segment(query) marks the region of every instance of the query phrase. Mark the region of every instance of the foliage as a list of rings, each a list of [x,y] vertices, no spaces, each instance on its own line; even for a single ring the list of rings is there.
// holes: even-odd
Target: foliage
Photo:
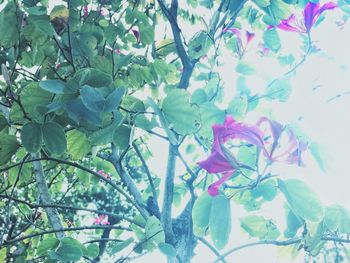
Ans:
[[[324,206],[308,186],[299,179],[285,180],[283,176],[274,174],[272,168],[276,162],[302,165],[300,153],[311,150],[321,167],[325,169],[316,143],[305,137],[300,140],[286,124],[276,122],[269,116],[270,134],[266,135],[259,123],[249,124],[245,119],[249,113],[258,113],[265,122],[263,107],[265,100],[286,102],[292,90],[291,76],[312,52],[311,27],[321,23],[321,12],[314,15],[304,31],[296,32],[306,43],[305,53],[300,59],[284,52],[280,32],[292,13],[304,9],[307,1],[267,0],[241,1],[188,0],[184,2],[155,0],[123,1],[119,0],[67,1],[52,6],[53,1],[37,0],[8,0],[0,14],[0,57],[2,80],[0,84],[0,245],[0,262],[110,262],[105,260],[123,262],[156,250],[162,251],[173,262],[189,262],[199,239],[218,255],[220,250],[228,246],[231,229],[240,227],[251,237],[266,243],[284,246],[299,245],[298,251],[314,257],[328,248],[327,241],[349,242],[342,238],[350,232],[350,213],[340,205]],[[287,73],[266,82],[265,91],[251,89],[246,81],[260,72],[246,56],[254,41],[261,43],[258,51],[262,58],[278,60]],[[286,230],[279,229],[274,220],[259,215],[260,207],[267,202],[273,202],[278,195],[286,200]],[[158,170],[150,169],[149,163],[154,154],[149,144],[156,139],[169,147],[166,177]],[[223,83],[221,66],[225,48],[231,52],[236,64],[232,73],[237,75],[237,83]],[[286,133],[291,137],[289,149],[278,156],[280,135]],[[196,25],[197,31],[189,36],[183,34],[179,25]],[[246,215],[231,214],[232,204],[244,206]],[[205,167],[199,163],[203,151],[211,156]],[[339,1],[339,7],[349,15],[348,1]],[[176,167],[177,159],[187,170],[180,175]],[[172,212],[174,206],[183,209],[177,219]],[[232,224],[232,218],[240,217],[240,226]],[[201,17],[199,10],[212,15]],[[170,25],[159,35],[164,24]],[[226,123],[233,116],[233,124]],[[231,128],[234,132],[225,134]]]

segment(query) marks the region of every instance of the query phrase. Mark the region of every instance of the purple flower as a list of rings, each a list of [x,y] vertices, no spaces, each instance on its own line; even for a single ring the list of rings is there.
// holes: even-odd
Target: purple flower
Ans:
[[[266,150],[264,153],[269,153],[265,156],[272,162],[283,162],[289,164],[296,164],[300,166],[304,165],[302,161],[302,153],[308,148],[308,144],[298,139],[294,132],[288,128],[275,121],[267,119],[266,117],[262,117],[257,124],[261,130],[264,134],[264,146]]]
[[[255,33],[250,33],[249,31],[245,31],[245,39],[243,39],[242,34],[240,30],[236,28],[224,28],[223,31],[224,33],[229,32],[233,34],[237,37],[238,42],[237,51],[238,52],[240,57],[242,56],[246,49],[248,45],[253,39],[255,37]]]
[[[140,43],[141,39],[140,38],[140,32],[137,30],[133,29],[131,30],[133,34],[137,41],[137,43]]]
[[[84,18],[88,17],[89,14],[88,5],[84,5],[83,8],[83,16]]]
[[[94,223],[96,225],[110,225],[110,222],[108,220],[108,216],[103,214],[99,215],[98,217],[94,218],[93,224]]]
[[[293,13],[288,19],[286,19],[282,20],[280,24],[276,26],[285,31],[303,33],[309,33],[311,29],[317,21],[319,17],[323,12],[327,10],[331,10],[337,7],[338,6],[336,3],[332,2],[325,3],[324,5],[320,6],[320,3],[318,3],[308,2],[303,11],[303,21],[299,21]]]
[[[230,155],[227,149],[223,146],[228,140],[235,139],[244,140],[250,143],[258,146],[259,148],[264,149],[263,135],[257,126],[252,126],[236,122],[231,116],[227,116],[223,125],[215,124],[212,126],[214,139],[212,147],[211,154],[207,159],[198,163],[199,166],[205,170],[210,173],[222,173],[223,177],[216,182],[209,186],[208,194],[215,196],[218,194],[218,190],[221,185],[230,178],[232,174],[236,171],[239,166],[233,155]]]
[[[249,125],[236,122],[231,116],[227,116],[223,125],[215,124],[212,126],[214,139],[210,156],[206,160],[198,162],[198,165],[209,173],[220,173],[223,175],[220,179],[209,186],[208,193],[212,196],[218,195],[220,186],[228,180],[243,164],[240,164],[224,145],[229,140],[237,139],[241,141],[245,141],[256,146],[270,162],[284,162],[290,164],[295,164],[302,165],[301,157],[301,153],[306,150],[308,145],[304,142],[300,142],[293,132],[277,122],[268,119],[264,117],[259,120],[256,125]],[[284,137],[288,140],[286,142],[282,141]]]

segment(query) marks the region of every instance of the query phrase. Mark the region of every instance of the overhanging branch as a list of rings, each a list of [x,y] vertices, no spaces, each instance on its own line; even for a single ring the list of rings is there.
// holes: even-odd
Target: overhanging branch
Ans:
[[[53,203],[52,199],[51,199],[46,181],[42,165],[40,161],[34,161],[33,164],[34,171],[36,183],[39,195],[39,203],[45,205],[46,207],[44,208],[51,226],[55,232],[57,239],[62,239],[65,235],[64,233],[60,231],[63,227],[62,223],[60,219],[59,214],[56,208],[52,207],[49,206],[53,204]],[[33,159],[34,158],[40,158],[40,154],[32,154]]]

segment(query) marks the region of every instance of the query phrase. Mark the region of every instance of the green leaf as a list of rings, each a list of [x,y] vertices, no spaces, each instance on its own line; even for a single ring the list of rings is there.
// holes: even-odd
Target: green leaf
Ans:
[[[149,25],[141,24],[140,26],[139,24],[140,38],[140,39],[143,44],[148,45],[152,44],[154,40],[154,29],[153,27]]]
[[[26,112],[32,117],[38,118],[42,117],[42,113],[43,112],[39,111],[40,107],[44,107],[51,103],[52,98],[53,94],[42,89],[40,87],[38,83],[33,82],[24,87],[24,89],[20,95],[22,105]]]
[[[272,85],[268,85],[267,90],[267,97],[271,99],[272,100],[278,100],[281,102],[285,102],[288,100],[290,93],[291,95],[292,88],[290,82],[290,80],[287,76],[286,78],[278,79],[271,84]]]
[[[165,131],[168,137],[171,144],[173,145],[177,145],[177,139],[173,131],[170,130],[168,121],[167,120],[164,115],[163,111],[161,111],[159,107],[152,99],[153,98],[148,97],[147,100],[147,101],[150,106],[158,116],[160,121],[161,125]]]
[[[350,214],[348,210],[344,207],[339,205],[332,205],[327,207],[326,206],[325,213],[324,222],[327,228],[332,231],[339,231],[342,233],[350,233]]]
[[[287,228],[285,232],[284,233],[285,237],[289,238],[293,238],[296,234],[298,229],[303,225],[303,221],[296,216],[293,212],[293,211],[288,209],[287,216]]]
[[[276,29],[268,29],[270,30],[265,30],[263,34],[263,39],[266,46],[267,47],[272,51],[276,53],[277,52],[278,52],[281,47],[280,38],[278,33]]]
[[[277,193],[277,189],[276,184],[274,180],[270,180],[258,184],[258,186],[252,190],[252,193],[253,197],[257,198],[261,197],[266,201],[271,201],[276,197]]]
[[[184,135],[192,133],[198,130],[197,125],[197,121],[199,120],[199,116],[197,107],[190,104],[189,101],[189,94],[186,90],[175,89],[170,91],[164,100],[162,105],[162,109],[164,113],[165,117],[166,117],[170,124],[177,133]]]
[[[226,115],[224,111],[218,108],[214,103],[210,102],[206,102],[199,105],[200,114],[201,126],[199,133],[201,135],[207,138],[211,138],[212,134],[212,125],[218,123],[223,123],[224,120]]]
[[[27,151],[31,153],[35,153],[39,151],[41,149],[43,137],[41,128],[41,124],[31,122],[26,124],[22,127],[21,134],[21,140],[24,147],[25,147]]]
[[[311,256],[316,257],[319,253],[323,247],[326,242],[325,240],[322,240],[324,229],[322,221],[321,223],[312,223],[307,225],[308,232],[304,238],[305,246],[305,251],[310,253]]]
[[[57,238],[49,237],[47,238],[46,238],[40,242],[38,248],[37,246],[36,254],[37,256],[41,256],[46,255],[49,250],[53,250],[59,245],[59,241]]]
[[[111,254],[115,254],[127,247],[135,240],[133,238],[129,238],[125,240],[112,246],[111,249]]]
[[[3,134],[5,133],[0,133],[0,165],[3,165],[10,161],[12,156],[15,154],[20,145],[16,138],[17,137],[13,135]]]
[[[209,227],[212,241],[217,249],[221,249],[224,248],[228,241],[230,235],[231,229],[231,220],[230,201],[226,196],[222,195],[219,195],[213,198],[210,212]]]
[[[91,147],[86,135],[83,133],[77,130],[72,130],[68,132],[67,133],[67,144],[68,152],[71,156],[73,160],[79,160],[83,158],[89,151]]]
[[[122,118],[121,114],[117,115],[115,114],[113,122],[109,125],[103,128],[96,131],[95,131],[89,135],[89,141],[90,141],[92,145],[105,145],[111,143],[113,140],[113,136],[115,131],[119,126],[121,122],[123,117]]]
[[[18,40],[19,36],[19,21],[18,17],[21,17],[21,13],[20,11],[16,12],[17,9],[15,4],[13,2],[9,2],[1,12],[0,15],[0,36],[1,34],[0,42],[0,46],[5,47],[3,48],[8,48],[16,44]]]
[[[0,132],[3,131],[7,126],[8,128],[8,122],[5,116],[0,112]]]
[[[130,143],[130,140],[131,128],[123,125],[116,128],[113,135],[113,143],[120,149],[126,149]]]
[[[234,119],[241,120],[244,118],[246,113],[248,109],[248,100],[247,96],[235,96],[230,103],[226,112],[234,117]]]
[[[176,46],[173,40],[174,39],[164,39],[157,44],[156,48],[157,54],[164,57],[170,54],[171,53],[175,53],[176,51]]]
[[[206,191],[204,192],[203,192],[201,196],[195,201],[192,212],[193,228],[194,234],[198,236],[204,236],[206,232],[209,225],[209,221],[211,209],[213,198]]]
[[[145,228],[145,238],[146,242],[144,245],[145,249],[152,250],[154,247],[154,245],[158,245],[165,242],[165,236],[161,223],[157,217],[153,216],[152,216],[147,219],[147,220]]]
[[[58,124],[54,122],[47,122],[49,123],[44,123],[42,126],[43,138],[45,145],[50,153],[54,155],[59,155],[63,153],[66,149],[67,147],[67,143],[66,136],[62,127]]]
[[[92,111],[86,107],[85,106],[81,100],[82,99],[75,99],[67,102],[64,106],[70,118],[76,122],[78,124],[79,124],[84,121],[85,121],[94,125],[98,127],[101,125],[102,121],[100,114],[100,112],[96,112]]]
[[[251,75],[255,73],[255,70],[251,65],[244,61],[240,61],[237,65],[235,69],[236,71],[237,72],[243,75]]]
[[[278,186],[286,198],[291,209],[296,215],[304,219],[304,220],[308,220],[314,222],[319,222],[323,217],[324,213],[324,209],[316,194],[304,183],[302,181],[295,179],[291,179],[283,181],[278,178]]]
[[[17,183],[17,187],[26,186],[27,186],[29,180],[30,181],[32,177],[32,171],[31,167],[27,164],[24,164],[20,170],[20,167],[14,167],[10,170],[9,171],[9,183],[10,181],[11,185],[14,185],[17,180],[18,179],[19,179]],[[19,178],[16,177],[18,177],[19,174]]]
[[[259,8],[268,7],[270,4],[270,0],[253,0],[253,2],[257,4]]]
[[[65,93],[75,93],[78,89],[84,85],[87,85],[95,88],[108,87],[112,84],[113,80],[111,76],[111,74],[108,74],[104,72],[94,68],[86,68],[84,69],[79,70],[75,73],[74,77],[69,80],[66,84],[66,88]]]
[[[326,151],[327,150],[323,149],[322,148],[319,144],[312,142],[309,146],[310,151],[313,157],[316,161],[321,170],[325,172],[326,170],[327,172],[328,166],[327,159],[325,155]]]
[[[211,9],[213,7],[214,1],[212,0],[200,0],[198,1],[200,5],[205,7],[209,9]]]
[[[84,252],[84,256],[86,256],[92,258],[96,258],[99,254],[100,250],[98,245],[94,244],[89,244],[86,248]]]
[[[39,86],[43,89],[51,93],[60,94],[64,94],[64,90],[65,84],[63,81],[57,80],[45,80],[39,82]]]
[[[64,261],[76,261],[80,260],[83,255],[83,250],[82,252],[81,246],[77,245],[69,244],[63,244],[65,245],[60,245],[56,251],[57,255],[59,260]]]
[[[7,248],[5,247],[1,249],[0,250],[0,262],[5,262],[7,252]]]
[[[275,225],[272,221],[268,220],[261,216],[250,215],[250,216],[245,217],[240,220],[241,227],[252,237],[257,237],[260,239],[275,239],[279,236],[279,232]]]
[[[167,256],[171,258],[177,257],[176,256],[176,250],[171,244],[165,243],[160,243],[158,246],[161,252],[165,254]]]
[[[195,59],[197,59],[207,54],[213,44],[213,40],[210,37],[207,32],[203,31],[201,31],[192,39],[191,40],[188,45],[188,52],[191,57]]]
[[[81,88],[80,92],[80,96],[81,94],[82,101],[86,107],[92,111],[97,112],[111,112],[115,110],[119,105],[124,94],[125,90],[124,88],[120,88],[116,89],[110,94],[105,98],[100,90],[101,89],[96,89],[91,87],[87,85],[85,85]]]
[[[278,0],[271,0],[271,11],[276,19],[279,20],[285,19],[289,17],[291,13],[290,8],[287,4],[282,1]]]
[[[191,103],[197,104],[201,104],[207,101],[208,101],[208,97],[206,93],[203,89],[196,89],[193,93],[191,97]]]
[[[153,63],[152,65],[154,70],[158,76],[165,77],[167,75],[168,71],[168,66],[167,64],[164,60],[160,59],[156,59]]]
[[[281,55],[278,57],[278,61],[279,61],[281,65],[292,65],[294,63],[295,59],[293,55],[291,54],[287,55],[284,55],[286,56]]]

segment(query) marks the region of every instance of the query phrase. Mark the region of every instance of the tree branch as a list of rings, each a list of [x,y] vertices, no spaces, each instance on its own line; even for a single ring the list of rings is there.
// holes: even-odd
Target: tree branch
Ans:
[[[141,194],[132,180],[132,179],[129,174],[127,174],[125,170],[123,168],[121,163],[121,159],[118,155],[116,146],[112,144],[112,151],[111,155],[106,159],[111,163],[112,163],[114,167],[118,173],[122,181],[124,182],[132,196],[133,196],[137,205],[140,209],[139,210],[141,214],[145,219],[149,217],[149,214],[145,208],[146,206],[142,197]]]
[[[133,231],[129,228],[124,227],[120,226],[108,225],[97,225],[95,226],[86,226],[76,227],[64,228],[57,230],[48,230],[23,236],[19,238],[6,241],[3,246],[11,245],[24,240],[39,236],[60,232],[69,232],[81,230],[85,230],[104,229],[117,229],[129,231]]]
[[[59,159],[51,157],[47,157],[43,158],[44,157],[40,158],[36,158],[29,160],[25,161],[25,163],[33,162],[43,160],[53,161],[59,163],[64,164],[80,169],[89,173],[96,177],[105,182],[111,186],[115,189],[122,195],[126,198],[127,201],[134,205],[134,207],[140,211],[140,214],[142,209],[125,191],[114,182],[112,180],[108,179],[101,175],[77,163]],[[0,169],[0,172],[6,171],[12,168],[16,167],[20,165],[20,163],[17,163],[6,167],[2,169]]]
[[[211,245],[208,241],[201,237],[198,237],[199,242],[200,241],[210,249],[216,256],[220,258],[221,257],[222,257],[221,255],[214,246]],[[223,263],[227,263],[225,259],[223,258],[219,260]]]
[[[268,245],[283,246],[287,246],[295,244],[300,242],[303,240],[300,238],[293,238],[291,239],[282,241],[268,240],[260,241],[244,244],[240,246],[233,248],[225,253],[223,254],[214,261],[214,263],[216,263],[223,259],[229,255],[237,251],[245,248],[250,247],[261,245]],[[335,237],[334,237],[325,236],[321,238],[321,240],[334,242],[345,243],[350,243],[350,239],[346,239]]]
[[[185,49],[183,41],[181,37],[181,30],[178,25],[177,21],[178,5],[178,0],[172,0],[170,9],[166,7],[164,0],[157,0],[163,13],[169,21],[172,31],[177,52],[179,56],[183,66],[183,71],[178,87],[182,89],[187,89],[189,85],[189,81],[193,71],[195,65],[198,61],[198,59],[192,61]]]
[[[172,208],[174,188],[175,169],[176,165],[176,147],[169,143],[168,157],[166,174],[164,191],[164,195],[162,211],[161,217],[164,231],[165,233],[167,243],[173,244],[174,240],[174,235],[172,225]]]
[[[47,215],[49,222],[51,226],[55,231],[55,234],[58,240],[62,239],[66,235],[58,230],[63,229],[63,226],[58,213],[57,209],[49,206],[52,205],[53,202],[50,196],[43,169],[42,165],[40,161],[34,161],[33,164],[34,171],[36,183],[39,194],[39,203],[40,203],[49,207],[46,207],[45,206],[45,211]],[[33,159],[34,158],[40,158],[40,154],[32,154]]]
[[[139,226],[143,228],[143,225],[134,220],[121,215],[106,211],[86,208],[73,206],[69,206],[57,204],[52,204],[48,205],[42,204],[33,204],[26,201],[15,198],[12,198],[6,195],[0,195],[1,198],[10,199],[15,202],[24,204],[33,209],[36,208],[47,208],[47,207],[63,209],[68,210],[80,211],[84,211],[91,212],[99,214],[103,214],[114,217],[120,220],[124,220]]]
[[[154,197],[156,203],[159,208],[158,204],[157,199],[157,194],[156,189],[154,185],[151,173],[144,158],[143,158],[142,154],[137,145],[134,141],[132,144],[132,145],[137,155],[141,161],[143,167],[145,171],[149,182],[151,187],[153,197]]]

